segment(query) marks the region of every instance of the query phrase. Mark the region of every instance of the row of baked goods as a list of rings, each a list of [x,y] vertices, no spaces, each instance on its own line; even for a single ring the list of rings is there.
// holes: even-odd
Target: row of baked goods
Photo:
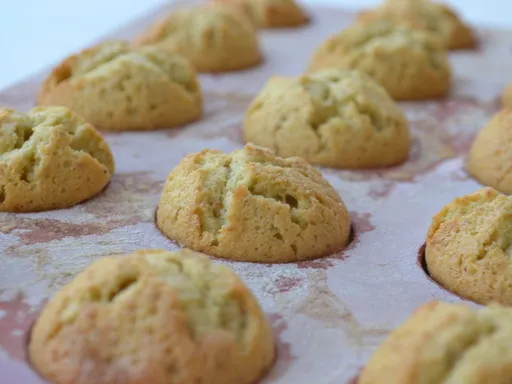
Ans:
[[[68,107],[102,130],[148,130],[178,126],[194,121],[202,116],[202,95],[196,72],[223,72],[249,68],[264,61],[253,21],[257,19],[259,25],[274,25],[280,20],[281,25],[300,24],[295,21],[308,19],[302,11],[292,0],[217,0],[202,6],[174,11],[137,36],[132,42],[107,42],[67,58],[48,76],[39,93],[38,103],[42,105],[59,105]],[[378,83],[396,100],[418,100],[444,96],[450,91],[452,74],[447,55],[447,46],[470,47],[471,32],[456,16],[442,7],[425,0],[389,0],[384,6],[328,40],[320,46],[311,60],[306,77],[317,71],[330,68],[358,70],[368,75]],[[274,82],[273,89],[282,91],[283,86],[277,86]],[[294,20],[286,23],[286,16]]]
[[[213,263],[202,255],[186,250],[171,252],[159,250],[141,250],[130,255],[107,257],[94,263],[56,294],[46,306],[33,327],[28,347],[30,362],[47,379],[57,384],[158,383],[194,383],[251,384],[260,379],[271,367],[275,358],[275,346],[271,327],[253,294],[228,267]],[[494,304],[478,310],[462,305],[432,302],[421,306],[401,326],[394,330],[372,356],[357,380],[358,384],[453,384],[509,383],[512,379],[509,339],[512,328],[512,308]]]
[[[311,164],[346,169],[375,168],[399,164],[407,160],[411,145],[409,124],[402,111],[382,87],[361,72],[330,69],[297,78],[274,77],[248,108],[243,126],[244,140],[257,146],[271,148],[278,157],[300,157]],[[69,207],[93,197],[105,187],[114,171],[114,159],[108,144],[92,124],[66,108],[49,106],[36,108],[26,113],[0,108],[0,168],[2,175],[0,182],[0,211],[15,212],[41,211]],[[467,158],[467,172],[482,184],[490,186],[504,193],[512,193],[512,173],[508,163],[512,121],[512,110],[505,106],[477,135]],[[217,173],[226,169],[227,160],[213,162]],[[187,110],[182,108],[181,113],[186,114]],[[171,112],[172,118],[180,118]],[[163,115],[169,110],[162,108]]]
[[[244,140],[255,143],[229,154],[208,150],[186,156],[169,174],[157,207],[156,224],[165,236],[190,249],[226,259],[267,263],[296,262],[326,256],[344,248],[350,239],[351,219],[342,198],[312,164],[346,169],[375,168],[406,162],[411,147],[409,124],[396,100],[417,100],[440,97],[450,92],[452,74],[446,50],[474,47],[476,38],[449,8],[424,0],[388,0],[380,8],[361,14],[357,23],[326,41],[317,49],[306,74],[294,78],[272,77],[247,110],[243,126]],[[203,101],[197,72],[228,71],[256,66],[264,60],[257,38],[257,28],[305,25],[309,18],[292,0],[215,0],[208,6],[173,12],[141,34],[133,43],[109,41],[66,59],[44,82],[37,100],[42,105],[27,113],[0,110],[0,211],[26,212],[65,208],[95,196],[106,186],[114,171],[114,159],[107,143],[97,130],[149,130],[183,125],[202,117]],[[187,249],[176,252],[144,250],[122,257],[108,257],[92,264],[50,300],[34,325],[29,344],[30,361],[45,378],[57,384],[150,383],[193,383],[252,384],[269,370],[276,356],[271,327],[253,294],[230,269]],[[363,384],[464,383],[510,382],[510,360],[506,346],[512,310],[497,306],[475,311],[463,306],[435,303],[424,305],[378,349],[358,380]],[[426,239],[425,262],[430,276],[453,292],[480,303],[498,302],[510,306],[512,296],[508,282],[508,256],[510,252],[509,198],[488,187],[451,203],[435,216]],[[483,183],[504,192],[512,191],[512,183],[506,163],[512,113],[505,108],[481,131],[467,159],[467,171]]]
[[[142,377],[164,382],[181,379],[186,383],[207,375],[212,382],[251,383],[271,366],[275,354],[270,327],[250,291],[228,269],[211,264],[206,258],[183,251],[175,255],[164,251],[142,251],[131,256],[106,258],[90,267],[56,295],[45,308],[34,328],[29,346],[31,361],[41,374],[56,383],[138,383]],[[215,256],[238,260],[268,262],[297,261],[321,256],[346,246],[351,222],[346,209],[336,192],[315,169],[299,158],[278,158],[266,149],[248,146],[229,155],[209,150],[186,157],[171,173],[162,194],[157,213],[157,224],[166,235],[182,244]],[[459,306],[428,304],[393,333],[372,358],[359,379],[360,383],[416,383],[419,377],[433,377],[426,382],[439,383],[439,377],[449,377],[455,383],[483,383],[493,379],[502,365],[510,363],[506,356],[485,371],[479,355],[500,349],[501,332],[505,332],[510,309],[495,307],[478,312]],[[434,217],[426,242],[426,265],[430,275],[453,292],[481,303],[500,302],[510,306],[512,294],[509,283],[510,198],[489,188],[456,200]],[[25,172],[27,181],[44,182],[50,171],[44,165],[59,164],[59,171],[73,165],[80,169],[90,163],[95,173],[100,165],[106,174],[113,169],[112,158],[100,135],[89,125],[63,107],[37,108],[26,116],[4,110],[11,123],[2,125],[2,134],[10,128],[9,142],[5,141],[14,167],[36,162],[36,172]],[[455,349],[454,354],[470,350],[474,359],[465,358],[454,368],[432,370],[441,350]],[[440,346],[431,335],[444,321],[450,321],[449,335]],[[75,174],[78,182],[70,187],[75,192],[83,188],[83,175],[89,183],[98,176]],[[224,365],[226,355],[245,368],[234,372]],[[68,175],[64,170],[52,185],[67,188]],[[488,336],[489,340],[474,349],[472,340]],[[83,361],[94,361],[85,372]],[[474,381],[463,381],[479,372]],[[402,360],[417,351],[406,364]],[[204,361],[216,362],[207,369]],[[190,358],[199,352],[201,359]],[[56,157],[44,157],[48,152]]]

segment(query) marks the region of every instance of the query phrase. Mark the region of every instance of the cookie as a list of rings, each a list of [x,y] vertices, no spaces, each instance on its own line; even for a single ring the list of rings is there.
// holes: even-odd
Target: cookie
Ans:
[[[311,62],[309,70],[313,72],[328,68],[349,69],[357,69],[369,75],[382,85],[395,100],[420,100],[445,96],[450,91],[451,71],[446,51],[440,39],[434,34],[425,31],[415,30],[385,22],[375,22],[367,24],[357,24],[330,38],[319,47]]]
[[[128,43],[117,41],[107,41],[68,58],[55,68],[45,81],[39,93],[38,99],[39,105],[61,105],[70,108],[100,129],[116,131],[149,130],[179,126],[198,119],[202,112],[202,94],[193,67],[181,55],[154,48],[131,49]]]
[[[410,136],[408,123],[403,113],[385,90],[368,76],[358,71],[329,69],[297,78],[274,77],[270,80],[253,102],[246,113],[244,125],[244,137],[246,141],[273,149],[277,155],[284,157],[299,156],[311,163],[336,168],[365,168],[389,166],[400,163],[407,159],[410,149]]]
[[[262,28],[281,28],[298,27],[309,23],[309,17],[296,1],[292,0],[213,0],[213,2],[227,5],[235,8],[244,13],[251,21],[256,26]]]
[[[233,260],[271,263],[300,261],[328,255],[345,247],[349,239],[350,217],[344,204],[334,188],[324,179],[320,173],[301,158],[281,158],[274,155],[271,151],[251,145],[246,146],[229,154],[213,150],[207,150],[185,157],[168,176],[157,210],[157,225],[166,236],[187,247],[219,257]]]
[[[426,238],[425,261],[430,276],[443,286],[461,296],[483,304],[497,302],[507,305],[512,305],[512,270],[510,266],[512,223],[512,199],[491,188],[483,188],[474,193],[456,199],[441,210],[433,219]]]
[[[248,288],[228,267],[213,263],[205,256],[186,250],[171,252],[159,250],[142,250],[126,256],[107,257],[95,262],[55,295],[44,308],[33,328],[29,344],[30,362],[46,379],[56,384],[109,384],[174,383],[251,384],[256,382],[273,363],[275,352],[272,330],[256,299]]]
[[[487,125],[480,131],[472,145],[467,161],[466,168],[469,174],[481,183],[487,186],[490,186],[499,191],[508,194],[512,194],[512,167],[510,163],[512,156],[512,110],[504,109],[493,117]]]
[[[512,308],[495,305],[476,310],[464,305],[457,305],[440,302],[430,302],[418,308],[411,317],[393,332],[389,336],[373,355],[360,376],[357,384],[465,384],[508,383],[512,382],[512,355],[509,351],[512,340]]]
[[[108,144],[94,127],[83,119],[64,107],[37,107],[25,114],[10,109],[0,108],[0,212],[32,212],[71,207],[98,194],[108,183],[114,171],[114,161]]]
[[[443,41],[446,47],[453,50],[460,49],[470,49],[476,46],[476,39],[470,27],[461,20],[455,11],[446,5],[425,0],[386,0],[383,5],[373,10],[362,12],[359,16],[359,21],[364,22],[372,22],[376,20],[384,20],[396,24],[402,24],[414,29],[419,29],[429,31],[437,34]]]
[[[188,58],[199,72],[221,72],[245,69],[258,65],[263,62],[256,31],[248,18],[236,10],[220,4],[209,4],[205,6],[175,11],[153,25],[140,35],[133,43],[137,46],[154,45],[167,50],[178,52]]]

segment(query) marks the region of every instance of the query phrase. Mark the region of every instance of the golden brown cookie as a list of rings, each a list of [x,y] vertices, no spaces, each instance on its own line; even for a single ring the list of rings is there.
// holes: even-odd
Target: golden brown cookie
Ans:
[[[301,26],[309,22],[309,17],[295,0],[213,0],[213,2],[227,5],[235,8],[242,12],[251,20],[253,24],[261,28],[284,28]]]
[[[429,275],[442,285],[457,294],[482,304],[489,303],[493,301],[512,306],[512,268],[510,262],[510,256],[512,252],[512,199],[490,188],[483,188],[472,194],[458,198],[443,208],[433,219],[426,238],[425,260]]]
[[[169,175],[162,194],[157,212],[157,223],[162,232],[170,238],[187,247],[220,257],[234,260],[272,263],[301,261],[328,255],[343,248],[348,243],[350,228],[350,217],[344,204],[335,190],[318,171],[300,158],[283,159],[274,155],[271,151],[247,144],[244,149],[228,154],[212,150],[207,150],[187,156]]]
[[[429,31],[438,34],[448,49],[463,49],[474,48],[476,45],[476,39],[470,27],[465,24],[459,17],[454,10],[444,4],[436,3],[429,0],[386,0],[383,5],[371,11],[362,12],[359,16],[359,20],[363,22],[372,22],[376,20],[383,20],[391,22],[395,24],[402,24],[414,29],[419,29]]]
[[[30,212],[66,208],[93,197],[105,187],[114,171],[114,162],[109,146],[97,130],[80,117],[63,107],[37,107],[26,113],[21,113],[0,107],[0,212]]]
[[[488,124],[484,126],[474,141],[468,157],[466,166],[468,173],[481,183],[494,188],[503,193],[512,194],[512,164],[510,160],[512,159],[512,110],[508,109],[503,109],[492,118]]]
[[[249,19],[240,12],[221,4],[210,4],[206,6],[174,11],[141,34],[133,43],[137,46],[154,45],[167,50],[178,52],[188,58],[199,72],[220,72],[244,69],[255,66],[263,61],[256,32]]]
[[[369,75],[382,85],[395,100],[417,100],[441,97],[449,93],[451,82],[451,71],[446,52],[440,39],[433,34],[425,31],[415,30],[385,22],[375,22],[367,24],[357,24],[332,37],[320,46],[313,58],[310,65],[310,72],[318,71],[327,68],[350,69],[357,69]]]
[[[32,331],[29,347],[30,362],[45,378],[56,384],[194,384],[198,383],[225,384],[253,384],[265,373],[273,362],[275,352],[272,330],[256,299],[248,288],[228,267],[212,263],[206,256],[186,250],[171,252],[160,250],[142,250],[126,256],[108,257],[95,262],[55,295],[45,307]]]
[[[310,163],[337,168],[363,168],[388,166],[400,163],[407,159],[410,149],[410,136],[408,123],[402,111],[383,88],[366,75],[358,71],[330,69],[296,78],[273,77],[254,100],[246,113],[244,128],[244,137],[247,142],[274,149],[276,154],[283,157],[300,156]]]
[[[512,308],[495,305],[476,310],[464,305],[457,305],[439,302],[430,302],[419,307],[409,319],[392,333],[374,354],[364,369],[357,384],[506,384],[512,382],[512,355],[509,350],[512,339]]]
[[[107,41],[68,58],[55,68],[45,81],[39,93],[38,102],[42,105],[63,105],[73,110],[100,129],[119,131],[130,130],[148,130],[178,126],[197,119],[202,114],[202,96],[194,68],[178,54],[155,48],[132,49],[127,43],[119,41]]]

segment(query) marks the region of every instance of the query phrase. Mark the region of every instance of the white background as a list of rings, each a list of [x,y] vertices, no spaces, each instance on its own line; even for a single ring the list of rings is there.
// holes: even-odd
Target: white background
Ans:
[[[0,90],[18,81],[29,75],[53,64],[74,51],[88,45],[93,41],[141,14],[166,1],[162,0],[0,0]],[[466,19],[473,23],[505,27],[512,26],[512,0],[445,0],[463,13]],[[330,4],[354,8],[377,5],[380,0],[302,0],[307,5]]]

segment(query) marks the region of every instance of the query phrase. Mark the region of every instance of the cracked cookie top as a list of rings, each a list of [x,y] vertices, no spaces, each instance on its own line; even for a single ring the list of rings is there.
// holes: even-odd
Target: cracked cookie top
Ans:
[[[512,356],[509,352],[512,332],[512,308],[495,305],[476,310],[464,305],[457,305],[439,302],[430,302],[419,307],[409,319],[392,333],[374,354],[364,369],[358,381],[359,384],[442,384],[461,384],[506,383],[512,382]]]
[[[512,252],[512,199],[491,188],[483,188],[474,193],[456,199],[441,210],[433,219],[426,240],[425,258],[429,274],[438,282],[445,287],[466,298],[485,304],[493,301],[508,305],[512,305],[512,287],[510,283],[512,274],[510,259]]]
[[[492,118],[482,129],[478,134],[473,144],[468,157],[466,167],[469,174],[470,174],[481,183],[494,188],[503,193],[512,194],[512,164],[509,162],[512,157],[512,111],[508,109],[503,109]]]
[[[202,109],[202,93],[194,69],[187,60],[176,53],[166,51],[155,47],[131,48],[128,43],[120,41],[107,41],[85,50],[64,60],[60,65],[55,68],[45,81],[39,93],[38,102],[42,105],[62,105],[70,108],[101,129],[110,130],[145,130],[177,126],[194,120],[200,116]]]
[[[37,107],[26,113],[19,113],[11,109],[0,108],[0,211],[15,212],[41,211],[69,207],[92,197],[101,191],[107,184],[114,171],[114,162],[109,146],[100,134],[89,123],[66,108],[62,107]]]
[[[240,11],[224,4],[211,3],[204,6],[174,11],[141,34],[133,43],[137,46],[155,45],[167,50],[178,52],[188,58],[199,72],[222,72],[248,68],[256,65],[263,61],[255,29],[248,18]]]
[[[448,60],[446,51],[440,39],[434,34],[426,31],[409,29],[407,27],[386,22],[377,21],[366,24],[357,24],[330,38],[320,46],[311,61],[309,71],[313,72],[328,68],[349,69],[357,69],[369,75],[382,85],[395,100],[419,100],[444,96],[450,90],[451,76],[451,70]]]
[[[460,49],[473,48],[476,44],[476,40],[471,30],[458,16],[451,8],[444,4],[436,3],[429,0],[387,0],[383,5],[373,10],[362,12],[359,16],[359,21],[364,23],[379,20],[384,20],[396,24],[406,25],[411,28],[424,30],[435,33],[441,38],[446,46],[450,49]]]
[[[350,219],[346,207],[335,190],[316,169],[300,158],[277,158],[271,151],[247,144],[243,149],[227,154],[209,149],[187,156],[169,175],[162,194],[157,212],[157,225],[170,238],[187,247],[220,257],[235,260],[261,262],[290,262],[311,259],[327,255],[345,247],[349,239]]]
[[[296,1],[292,0],[213,0],[213,2],[224,4],[235,8],[242,12],[257,26],[263,28],[268,28],[297,27],[308,23],[309,18]]]
[[[194,383],[205,382],[229,384],[252,384],[260,378],[274,361],[274,344],[271,328],[255,297],[245,285],[228,267],[212,263],[206,256],[186,250],[171,252],[160,250],[141,250],[130,255],[107,257],[95,262],[55,295],[46,306],[37,320],[31,334],[29,349],[31,362],[43,376],[57,384],[158,383]]]
[[[358,71],[329,69],[297,78],[273,77],[266,85],[247,110],[244,125],[244,136],[245,140],[274,150],[277,155],[285,157],[300,156],[311,163],[338,168],[363,168],[387,166],[399,163],[407,159],[410,148],[409,125],[402,112],[386,91],[368,76]]]

